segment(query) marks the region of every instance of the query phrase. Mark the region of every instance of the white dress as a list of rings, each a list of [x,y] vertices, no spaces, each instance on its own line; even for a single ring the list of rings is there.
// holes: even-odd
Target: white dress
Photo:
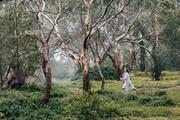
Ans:
[[[126,71],[123,75],[123,78],[120,79],[124,80],[123,86],[123,90],[124,88],[126,92],[127,91],[134,89],[134,86],[131,81],[128,73]]]

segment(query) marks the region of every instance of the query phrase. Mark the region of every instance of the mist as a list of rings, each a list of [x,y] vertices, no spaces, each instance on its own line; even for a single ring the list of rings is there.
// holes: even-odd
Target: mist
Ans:
[[[70,58],[64,55],[65,54],[61,52],[59,53],[54,54],[52,58],[51,58],[52,74],[52,82],[54,83],[58,83],[62,85],[67,84],[71,81],[71,79],[75,74],[77,69],[77,65],[75,61],[74,61]],[[45,82],[45,79],[43,75],[42,69],[38,69],[35,74],[39,78],[41,82]]]

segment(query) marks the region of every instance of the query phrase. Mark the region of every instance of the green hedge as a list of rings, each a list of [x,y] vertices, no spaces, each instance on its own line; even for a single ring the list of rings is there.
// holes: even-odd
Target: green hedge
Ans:
[[[102,74],[103,74],[105,79],[108,80],[112,80],[116,79],[116,70],[111,66],[101,66],[101,68]],[[90,71],[89,76],[90,80],[101,80],[101,77],[98,71],[98,69],[91,67],[90,66]],[[82,80],[83,76],[82,70],[78,70],[74,76],[73,75],[72,80]]]

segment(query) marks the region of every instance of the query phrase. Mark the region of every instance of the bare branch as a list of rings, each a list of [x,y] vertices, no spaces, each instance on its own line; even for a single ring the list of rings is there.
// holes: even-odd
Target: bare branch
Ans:
[[[83,0],[86,6],[86,7],[90,7],[91,3],[92,5],[93,0]]]
[[[139,38],[137,39],[131,40],[133,39],[129,40],[131,39],[119,41],[119,43],[133,43],[144,49],[152,56],[153,56],[153,55],[149,49],[145,47],[138,43],[142,41],[136,41],[141,39],[143,38]]]
[[[117,37],[115,41],[117,42],[123,39],[129,32],[131,28],[134,24],[137,19],[141,13],[142,11],[142,7],[140,10],[131,23],[128,27],[124,34],[120,35],[122,36]]]
[[[107,13],[109,8],[113,1],[114,0],[111,0],[109,4],[107,5],[105,10],[103,14],[99,19],[100,20],[96,20],[98,21],[93,25],[92,24],[92,28],[96,27],[96,26],[104,17]]]
[[[92,29],[91,35],[95,33],[96,31],[102,27],[111,20],[116,17],[122,12],[123,12],[123,11],[125,7],[124,3],[122,7],[121,7],[119,11],[114,14],[108,19],[101,24],[95,28]]]
[[[46,40],[46,43],[49,43],[49,41],[54,30],[54,25],[53,27],[50,31]]]
[[[80,55],[76,52],[68,47],[66,43],[65,42],[61,42],[61,44],[60,44],[63,51],[70,57],[78,62],[80,61]]]

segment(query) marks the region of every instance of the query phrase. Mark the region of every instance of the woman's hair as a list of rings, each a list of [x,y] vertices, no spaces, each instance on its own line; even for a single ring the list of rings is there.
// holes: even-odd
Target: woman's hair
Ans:
[[[129,68],[128,70],[125,66],[123,69],[124,72],[128,72],[129,74]]]
[[[129,70],[127,68],[126,71],[127,72],[129,73]]]
[[[122,67],[123,71],[130,73],[128,72],[130,72],[128,68],[130,68],[126,65],[128,64],[124,64]]]

